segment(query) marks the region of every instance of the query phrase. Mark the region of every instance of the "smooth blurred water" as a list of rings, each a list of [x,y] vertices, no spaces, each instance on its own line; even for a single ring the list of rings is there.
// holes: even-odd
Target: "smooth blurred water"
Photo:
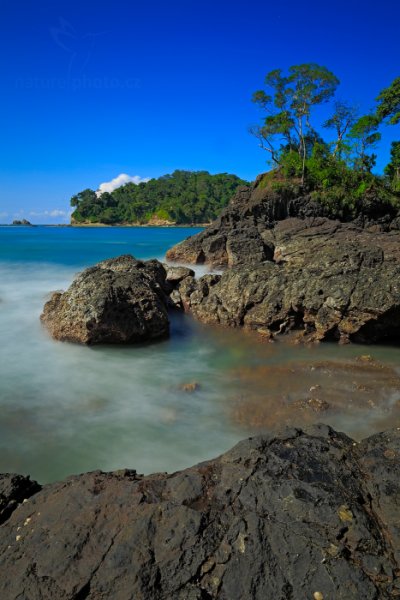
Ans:
[[[396,374],[400,359],[400,351],[395,348],[376,347],[367,349],[354,346],[343,348],[332,345],[309,348],[267,344],[246,333],[201,326],[188,317],[175,315],[170,339],[155,344],[127,347],[106,346],[91,348],[53,341],[41,327],[39,316],[47,296],[53,290],[66,289],[78,271],[100,260],[125,253],[141,258],[163,257],[169,247],[197,231],[191,228],[106,228],[0,227],[0,471],[27,473],[42,482],[52,481],[73,473],[96,469],[111,470],[125,467],[136,468],[139,472],[172,471],[218,455],[250,433],[272,429],[291,420],[287,413],[280,417],[279,407],[314,381],[316,371],[304,372],[319,360],[346,361],[372,350],[375,358],[389,366],[389,372],[383,371],[381,394],[375,408],[362,403],[363,396],[353,390],[352,374],[343,384],[342,394],[349,394],[349,404],[320,416],[315,414],[312,420],[323,420],[352,434],[368,434],[388,424],[397,425],[400,384]],[[318,371],[318,382],[327,389],[340,387],[329,368]],[[197,381],[201,388],[193,393],[183,392],[180,385]],[[294,374],[289,387],[287,373]],[[261,410],[259,422],[252,418]]]

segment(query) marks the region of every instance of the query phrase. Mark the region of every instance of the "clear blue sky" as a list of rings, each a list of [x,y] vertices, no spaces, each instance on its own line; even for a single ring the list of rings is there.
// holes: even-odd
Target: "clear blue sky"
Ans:
[[[262,87],[264,75],[272,69],[307,62],[317,62],[330,68],[342,80],[337,96],[358,105],[363,112],[370,109],[378,92],[400,74],[400,3],[396,0],[349,0],[259,1],[177,0],[149,1],[1,0],[0,42],[2,61],[0,83],[2,101],[0,151],[0,222],[7,222],[20,215],[36,223],[65,221],[71,195],[87,187],[95,188],[122,173],[144,177],[158,176],[177,169],[208,170],[213,173],[230,171],[250,180],[266,169],[264,153],[247,131],[249,125],[259,122],[261,115],[250,99],[253,91]],[[400,137],[400,129],[384,128],[378,168],[387,163],[390,140]]]

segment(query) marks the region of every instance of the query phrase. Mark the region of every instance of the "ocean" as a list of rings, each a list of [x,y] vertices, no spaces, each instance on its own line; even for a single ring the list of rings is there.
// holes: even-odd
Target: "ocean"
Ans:
[[[334,344],[306,347],[280,343],[270,344],[253,334],[200,325],[187,315],[173,315],[170,339],[151,344],[127,347],[109,346],[86,347],[53,341],[42,327],[38,317],[51,291],[66,289],[79,271],[103,259],[128,253],[138,258],[164,258],[167,248],[199,230],[191,228],[79,228],[38,226],[34,227],[0,227],[0,471],[27,474],[44,483],[89,470],[135,469],[141,473],[177,470],[218,455],[246,436],[275,430],[286,425],[307,425],[321,420],[357,438],[400,424],[400,349],[387,346],[338,346]],[[190,392],[181,389],[185,383],[199,384],[198,390]]]

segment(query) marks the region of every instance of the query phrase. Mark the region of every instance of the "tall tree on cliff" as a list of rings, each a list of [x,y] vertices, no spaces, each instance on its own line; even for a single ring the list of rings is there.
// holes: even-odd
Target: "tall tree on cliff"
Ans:
[[[314,106],[328,101],[334,94],[339,82],[338,78],[325,67],[314,63],[308,63],[290,67],[287,76],[283,75],[281,68],[266,74],[265,85],[272,90],[272,95],[260,90],[253,94],[253,101],[263,108],[267,114],[264,119],[264,124],[253,131],[269,151],[274,161],[278,163],[279,150],[283,147],[289,151],[296,150],[301,158],[302,166],[302,183],[304,183],[306,157],[310,138],[317,138],[317,134],[311,124],[311,113]],[[281,143],[277,149],[277,141]]]
[[[381,121],[385,120],[392,125],[396,125],[400,123],[400,76],[393,81],[391,85],[383,90],[376,99],[378,103],[377,108],[377,116]],[[391,161],[385,169],[385,174],[389,179],[394,191],[400,191],[400,141],[394,141],[391,146]]]
[[[377,110],[377,115],[380,120],[388,119],[389,124],[395,125],[400,123],[400,76],[393,81],[391,85],[383,90],[376,99],[378,103]]]
[[[365,172],[370,172],[375,165],[377,155],[368,153],[369,150],[375,148],[377,143],[381,139],[381,135],[377,130],[379,126],[380,122],[378,118],[375,114],[369,114],[361,117],[355,122],[349,133],[349,138],[353,145],[355,155],[354,162],[354,169]]]
[[[392,187],[393,191],[400,192],[400,141],[394,141],[391,145],[391,150],[390,154],[391,160],[384,170],[385,175],[389,182]]]
[[[353,126],[356,120],[357,112],[356,108],[342,101],[336,101],[334,104],[334,112],[330,118],[323,124],[324,128],[335,130],[336,135],[336,139],[333,144],[333,156],[340,159],[343,151],[345,136]]]

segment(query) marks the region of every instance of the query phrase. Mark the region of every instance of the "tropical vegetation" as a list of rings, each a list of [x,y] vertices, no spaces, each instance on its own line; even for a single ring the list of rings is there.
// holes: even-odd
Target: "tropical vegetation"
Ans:
[[[262,124],[251,128],[251,132],[258,139],[260,147],[268,153],[273,169],[261,182],[264,187],[268,185],[294,193],[310,193],[313,199],[324,204],[330,215],[344,219],[351,219],[363,212],[376,217],[383,214],[396,214],[400,206],[400,141],[393,142],[391,148],[391,159],[381,176],[373,173],[377,157],[375,150],[381,137],[379,129],[383,124],[396,125],[400,124],[400,78],[395,79],[392,84],[383,90],[376,99],[376,105],[368,114],[359,115],[356,107],[348,103],[333,99],[339,83],[338,78],[324,66],[312,63],[290,67],[286,75],[280,68],[270,72],[265,76],[265,89],[254,92],[253,100],[264,112]],[[325,103],[331,103],[330,113],[319,128],[315,124],[316,108]]]
[[[205,171],[191,171],[177,170],[171,174],[137,184],[133,183],[128,183],[110,192],[99,193],[91,189],[86,189],[71,198],[71,204],[75,209],[71,216],[74,223],[102,223],[106,224],[127,223],[145,224],[150,223],[165,223],[190,224],[207,223],[213,220],[227,204],[238,187],[249,183],[234,175],[224,173],[212,175]]]

